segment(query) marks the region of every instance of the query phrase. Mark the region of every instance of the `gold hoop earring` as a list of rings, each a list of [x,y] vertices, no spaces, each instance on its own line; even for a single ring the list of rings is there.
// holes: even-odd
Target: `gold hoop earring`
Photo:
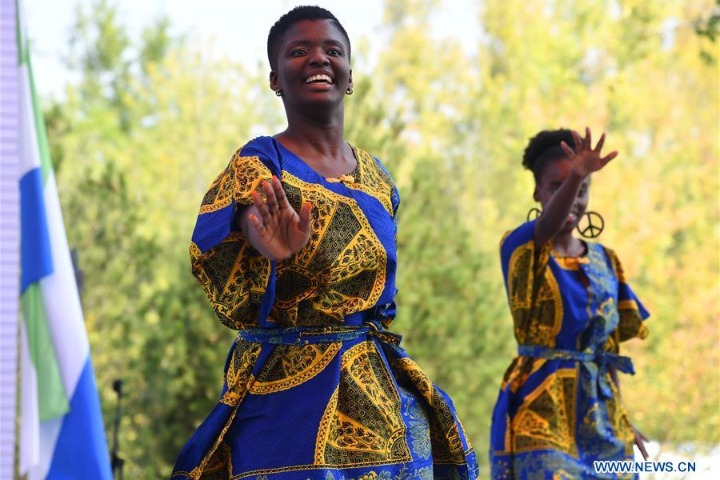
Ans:
[[[354,90],[353,89],[352,87],[348,87],[346,90],[346,95],[352,95]]]
[[[279,97],[282,97],[283,93],[281,89],[279,89],[275,91],[275,95]]]
[[[528,212],[527,217],[527,221],[530,221],[538,218],[542,215],[542,211],[536,207],[532,207]]]

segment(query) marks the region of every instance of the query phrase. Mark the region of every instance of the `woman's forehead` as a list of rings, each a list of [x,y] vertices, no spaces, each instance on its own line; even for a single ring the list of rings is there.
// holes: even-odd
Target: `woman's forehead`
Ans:
[[[291,26],[283,37],[283,44],[304,39],[315,39],[319,38],[335,40],[342,43],[344,46],[348,47],[346,38],[332,20],[326,19],[314,19],[310,20],[306,19],[297,21]]]

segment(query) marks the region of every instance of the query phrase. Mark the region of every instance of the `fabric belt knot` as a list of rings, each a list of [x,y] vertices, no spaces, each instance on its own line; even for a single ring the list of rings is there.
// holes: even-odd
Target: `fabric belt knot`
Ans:
[[[377,310],[373,309],[352,314],[345,318],[345,323],[331,326],[312,327],[260,328],[238,330],[238,339],[246,342],[281,345],[303,345],[323,343],[331,343],[352,340],[362,336],[368,336],[395,347],[399,346],[402,337],[386,330],[382,323],[383,318],[375,315]]]
[[[529,345],[518,345],[518,355],[527,357],[575,361],[585,363],[596,363],[598,370],[598,390],[603,398],[612,398],[612,390],[607,380],[608,366],[611,365],[617,370],[627,374],[635,374],[634,367],[632,361],[629,357],[617,355],[608,351],[588,352],[550,348],[548,347]]]

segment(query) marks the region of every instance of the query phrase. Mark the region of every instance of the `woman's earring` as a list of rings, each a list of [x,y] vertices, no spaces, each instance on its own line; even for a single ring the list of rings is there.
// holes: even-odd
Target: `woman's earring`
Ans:
[[[603,217],[598,213],[594,211],[587,211],[576,227],[581,236],[588,238],[595,238],[599,236],[604,229],[605,223]]]
[[[281,89],[279,89],[275,91],[275,95],[279,97],[282,97],[283,93]]]
[[[541,210],[535,207],[532,207],[528,212],[527,217],[527,221],[530,221],[538,218],[541,216],[542,212]]]
[[[352,95],[353,93],[353,88],[349,86],[346,90],[346,95]]]

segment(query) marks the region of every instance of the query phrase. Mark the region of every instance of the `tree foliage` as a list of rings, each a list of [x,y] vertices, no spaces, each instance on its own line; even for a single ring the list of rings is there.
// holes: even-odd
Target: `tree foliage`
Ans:
[[[468,434],[485,463],[491,411],[503,372],[515,350],[499,265],[498,242],[505,232],[522,222],[532,202],[532,176],[521,169],[520,158],[527,139],[540,129],[562,126],[608,131],[608,146],[622,154],[593,180],[592,208],[604,214],[608,227],[601,240],[619,253],[631,284],[652,313],[649,339],[626,346],[635,361],[639,376],[623,379],[624,399],[635,423],[654,440],[715,444],[720,443],[718,326],[720,322],[719,267],[718,70],[711,59],[717,8],[707,1],[649,2],[638,0],[486,0],[477,4],[478,44],[471,48],[431,34],[432,17],[444,2],[428,0],[387,0],[384,30],[389,40],[371,71],[355,71],[355,94],[347,99],[346,138],[381,158],[394,176],[401,191],[397,331],[405,336],[404,346],[455,401]],[[165,478],[180,448],[218,398],[224,359],[234,333],[219,325],[190,271],[187,250],[199,201],[211,179],[223,168],[234,150],[254,135],[274,133],[284,126],[281,105],[267,86],[265,67],[249,69],[212,55],[212,45],[191,46],[170,34],[168,19],[159,18],[133,39],[119,20],[119,4],[98,0],[88,12],[79,7],[68,60],[80,80],[67,86],[66,97],[48,104],[46,117],[70,243],[77,249],[84,278],[83,302],[108,433],[113,422],[116,398],[110,385],[118,377],[126,382],[119,444],[127,478]]]

